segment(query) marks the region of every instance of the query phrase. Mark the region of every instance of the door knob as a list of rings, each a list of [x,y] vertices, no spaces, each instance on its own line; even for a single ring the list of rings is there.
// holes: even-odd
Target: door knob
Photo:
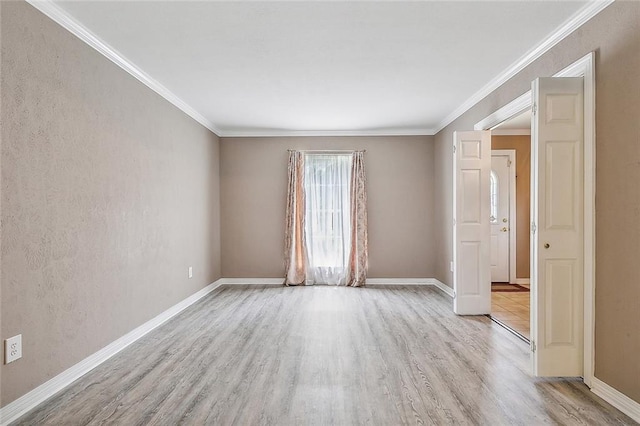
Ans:
[[[550,248],[550,244],[549,243],[545,243],[544,246],[545,250],[546,249]]]
[[[507,227],[503,227],[501,230],[501,232],[507,232],[508,230],[508,228]]]

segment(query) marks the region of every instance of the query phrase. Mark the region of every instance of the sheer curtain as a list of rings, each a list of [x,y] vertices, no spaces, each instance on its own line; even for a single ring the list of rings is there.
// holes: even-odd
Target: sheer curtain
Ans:
[[[305,232],[307,259],[306,280],[307,284],[322,284],[345,285],[347,280],[351,250],[351,190],[352,154],[306,154],[304,159],[305,225]]]

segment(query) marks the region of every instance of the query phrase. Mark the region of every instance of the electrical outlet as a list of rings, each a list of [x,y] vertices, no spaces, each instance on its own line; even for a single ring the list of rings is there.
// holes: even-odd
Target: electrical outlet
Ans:
[[[20,334],[13,337],[9,338],[5,340],[5,364],[10,363],[22,357],[22,335]]]
[[[193,276],[193,267],[190,266],[188,269],[188,278],[192,278]]]

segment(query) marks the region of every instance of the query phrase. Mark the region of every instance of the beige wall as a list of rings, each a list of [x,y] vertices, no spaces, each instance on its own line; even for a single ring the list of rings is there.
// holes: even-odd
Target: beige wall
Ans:
[[[1,222],[2,202],[2,163],[1,159],[2,147],[2,130],[3,126],[2,105],[2,84],[1,84],[3,77],[1,55],[2,39],[3,41],[2,32],[2,8],[0,4],[0,220]],[[2,249],[2,242],[1,223],[0,225],[0,342],[3,342],[2,327],[2,306],[3,302],[2,293],[2,267],[1,263]],[[0,407],[2,407],[2,369],[0,366]]]
[[[366,149],[365,162],[368,189],[369,227],[369,277],[386,278],[432,277],[435,248],[433,241],[433,187],[438,185],[433,180],[433,148],[432,137],[342,137],[318,138],[221,138],[222,271],[223,277],[283,277],[284,226],[287,173],[287,149]]]
[[[449,261],[451,257],[451,144],[453,131],[473,129],[474,124],[528,90],[533,79],[540,76],[550,76],[591,51],[596,51],[596,289],[595,308],[596,312],[595,373],[597,377],[640,403],[640,308],[640,205],[640,119],[640,79],[637,74],[640,67],[640,2],[617,1],[584,25],[436,135],[435,178],[443,184],[436,190],[435,203],[443,208],[438,210],[437,223],[443,224],[435,235],[438,246],[443,250],[435,265],[436,277],[450,285]]]
[[[530,262],[530,224],[530,169],[531,160],[530,156],[531,148],[530,143],[531,141],[530,136],[514,135],[511,136],[504,135],[500,136],[492,136],[491,146],[493,150],[500,149],[514,149],[516,152],[516,158],[515,162],[516,170],[516,278],[529,278]]]
[[[219,216],[219,142],[217,137],[65,30],[24,2],[0,2],[2,47],[1,116],[2,288],[2,339],[23,333],[23,359],[1,367],[3,406],[71,366],[220,277]],[[187,279],[187,266],[194,266],[194,279]]]

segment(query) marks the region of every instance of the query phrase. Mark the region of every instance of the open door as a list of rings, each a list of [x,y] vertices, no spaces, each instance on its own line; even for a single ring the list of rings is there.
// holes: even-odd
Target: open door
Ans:
[[[552,78],[538,78],[532,84],[533,107],[532,124],[532,158],[531,251],[532,255],[531,274],[531,337],[533,372],[534,376],[583,376],[584,321],[583,312],[584,281],[583,276],[583,242],[584,236],[583,221],[584,187],[583,176],[584,163],[583,132],[583,78]]]
[[[491,309],[490,270],[490,181],[491,159],[491,140],[489,131],[454,132],[454,172],[453,183],[454,195],[453,200],[454,204],[453,261],[454,312],[459,315],[478,315],[489,314]]]

